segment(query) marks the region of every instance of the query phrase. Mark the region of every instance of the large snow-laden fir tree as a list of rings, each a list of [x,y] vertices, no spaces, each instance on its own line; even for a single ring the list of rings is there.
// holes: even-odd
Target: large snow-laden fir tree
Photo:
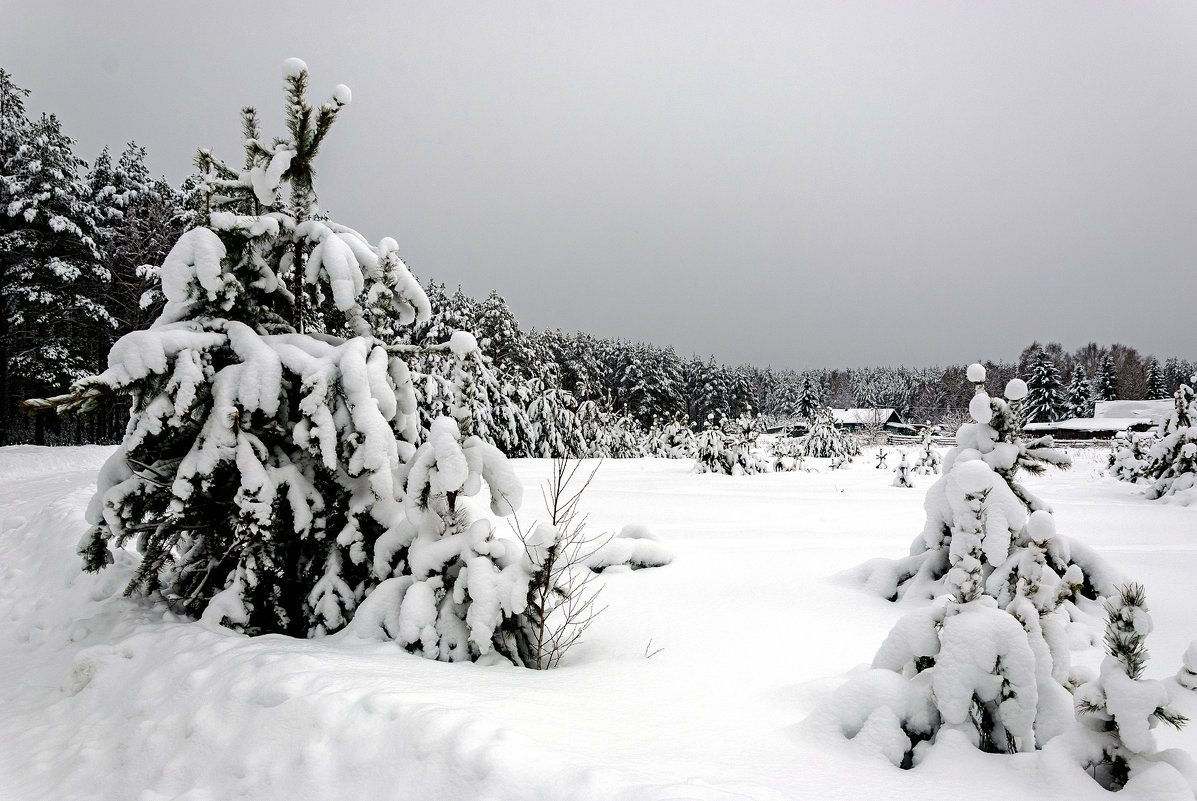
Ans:
[[[10,388],[26,394],[45,393],[94,372],[102,364],[103,348],[117,323],[102,301],[113,275],[101,260],[97,229],[97,212],[83,175],[84,162],[73,154],[73,141],[64,133],[56,116],[46,115],[31,123],[23,118],[23,91],[15,87],[6,73],[0,69],[0,394],[4,395],[5,412],[0,413],[0,443],[6,440]]]
[[[317,215],[311,159],[351,93],[339,85],[328,102],[313,108],[305,98],[309,72],[299,59],[284,64],[287,134],[268,144],[259,135],[253,109],[243,111],[247,161],[238,171],[201,151],[209,224],[183,233],[160,269],[166,306],[151,328],[127,335],[113,346],[107,371],[76,383],[59,408],[82,411],[110,393],[130,394],[134,408],[124,441],[102,471],[87,518],[93,525],[80,546],[88,569],[97,570],[113,560],[109,549],[134,542],[143,556],[129,593],[160,592],[175,609],[251,633],[278,632],[309,636],[345,627],[367,594],[382,582],[389,590],[373,604],[374,631],[392,635],[411,651],[442,659],[474,659],[493,650],[517,656],[519,626],[512,622],[527,591],[529,565],[466,510],[466,499],[488,482],[495,514],[507,514],[519,504],[519,490],[495,448],[472,436],[468,403],[460,402],[434,422],[425,442],[406,356],[418,348],[379,337],[396,323],[409,326],[431,316],[427,297],[399,257],[394,239],[371,244],[361,234]],[[438,347],[465,365],[478,346],[464,331]],[[468,369],[462,368],[458,388],[468,395]]]

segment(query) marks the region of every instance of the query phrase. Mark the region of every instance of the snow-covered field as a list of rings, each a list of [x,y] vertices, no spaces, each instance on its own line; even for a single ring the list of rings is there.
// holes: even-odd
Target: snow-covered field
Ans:
[[[866,746],[843,738],[826,710],[832,691],[873,655],[903,609],[870,595],[840,575],[869,558],[903,556],[923,524],[922,495],[935,476],[913,476],[916,489],[895,489],[867,452],[846,470],[735,477],[689,474],[692,462],[648,459],[604,462],[584,502],[594,529],[615,531],[627,523],[647,524],[676,554],[672,565],[636,572],[611,570],[600,576],[606,610],[557,671],[434,663],[348,633],[312,642],[270,636],[253,639],[174,617],[152,602],[121,597],[133,555],[98,575],[81,574],[75,546],[86,527],[81,516],[108,448],[21,448],[0,450],[0,800],[308,799],[1081,799],[1108,795],[1064,754],[987,755],[946,736],[915,770],[901,771]],[[1197,629],[1197,508],[1146,501],[1137,488],[1100,475],[1104,451],[1078,452],[1075,470],[1027,479],[1027,485],[1055,506],[1058,532],[1094,547],[1128,578],[1145,582],[1154,622],[1148,678],[1172,677]],[[549,462],[529,460],[514,463],[527,488],[521,523],[531,523]],[[1161,745],[1197,754],[1197,725],[1185,731],[1156,730]],[[1197,719],[1197,696],[1167,679],[1178,710]],[[1165,799],[1164,789],[1145,784],[1126,789],[1119,798]],[[1100,651],[1075,652],[1074,662],[1097,666]]]

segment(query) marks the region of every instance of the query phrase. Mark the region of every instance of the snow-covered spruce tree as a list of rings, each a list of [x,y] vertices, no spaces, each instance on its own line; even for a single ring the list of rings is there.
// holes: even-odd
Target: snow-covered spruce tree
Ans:
[[[1155,431],[1155,442],[1151,445],[1143,470],[1143,477],[1152,483],[1147,490],[1147,498],[1155,499],[1170,495],[1180,498],[1182,503],[1197,502],[1197,419],[1197,393],[1187,384],[1181,384],[1174,394],[1174,409]],[[1197,385],[1197,375],[1189,379]]]
[[[855,437],[839,428],[835,423],[829,408],[820,406],[813,414],[808,432],[800,438],[802,453],[805,457],[826,458],[836,456],[851,457],[860,454],[860,443]]]
[[[1093,401],[1111,401],[1119,399],[1117,387],[1118,381],[1117,369],[1112,354],[1106,353],[1099,365],[1093,384],[1092,397]]]
[[[1101,665],[1099,678],[1081,686],[1076,693],[1077,716],[1096,734],[1091,745],[1088,767],[1093,767],[1095,777],[1105,788],[1115,790],[1124,787],[1134,773],[1156,762],[1159,753],[1150,730],[1161,722],[1180,728],[1188,719],[1168,707],[1168,693],[1162,681],[1141,678],[1148,656],[1145,641],[1152,628],[1142,585],[1131,583],[1118,588],[1118,592],[1106,602],[1107,622],[1105,637],[1106,656]]]
[[[809,424],[815,417],[822,406],[819,401],[818,391],[809,375],[804,375],[801,388],[796,401],[794,410],[798,419]]]
[[[519,545],[493,539],[488,524],[471,521],[465,500],[488,482],[496,514],[518,506],[518,485],[505,473],[500,453],[469,433],[468,408],[436,421],[422,445],[418,409],[405,356],[415,350],[377,337],[396,320],[408,325],[430,317],[427,297],[398,256],[394,239],[372,245],[350,228],[316,217],[311,158],[350,94],[340,85],[329,102],[312,108],[304,96],[309,73],[300,60],[286,61],[287,133],[267,146],[258,136],[247,137],[246,169],[235,171],[206,153],[209,225],[185,232],[160,268],[166,307],[150,329],[128,334],[113,347],[106,372],[76,383],[60,408],[80,411],[110,392],[131,395],[134,409],[123,444],[102,469],[88,517],[93,526],[80,545],[87,569],[97,571],[113,560],[109,548],[135,543],[143,558],[127,593],[160,593],[175,609],[251,633],[279,632],[308,636],[342,629],[378,583],[394,578],[361,628],[394,636],[409,649],[441,659],[475,658],[495,649],[510,657],[519,650],[510,638],[527,586]],[[477,347],[465,333],[440,347],[463,359]],[[252,110],[245,110],[247,133],[256,132]]]
[[[1147,386],[1146,387],[1145,398],[1151,400],[1167,399],[1168,395],[1163,370],[1158,360],[1153,356],[1148,360],[1145,373]]]
[[[10,382],[20,394],[43,394],[97,371],[102,362],[103,349],[116,322],[103,303],[113,276],[102,262],[97,242],[96,207],[91,203],[83,172],[84,162],[74,155],[73,143],[52,114],[21,127],[6,109],[4,123],[21,129],[16,150],[5,159],[0,175],[0,300],[3,306],[0,389],[9,390]],[[0,86],[0,92],[8,96],[3,105],[15,107],[22,94],[10,87]]]
[[[1023,422],[1053,422],[1061,418],[1066,404],[1066,398],[1058,369],[1054,360],[1044,349],[1038,347],[1032,355],[1029,365],[1029,374],[1026,381],[1028,388],[1023,417]]]
[[[1093,409],[1091,387],[1082,366],[1078,364],[1074,367],[1072,375],[1067,391],[1067,405],[1066,414],[1074,418],[1085,418],[1092,417]]]
[[[577,401],[572,394],[556,385],[534,377],[526,382],[527,395],[529,399],[526,411],[529,441],[526,455],[539,458],[584,455],[587,450],[577,412]]]

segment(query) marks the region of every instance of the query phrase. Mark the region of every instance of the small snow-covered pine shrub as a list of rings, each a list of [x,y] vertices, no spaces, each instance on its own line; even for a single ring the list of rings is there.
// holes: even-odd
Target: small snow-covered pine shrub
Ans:
[[[1134,483],[1144,480],[1144,471],[1147,465],[1150,451],[1156,440],[1155,436],[1149,432],[1121,432],[1114,437],[1107,472],[1120,480]]]
[[[837,426],[828,408],[820,407],[814,414],[807,434],[799,438],[803,456],[817,458],[827,458],[835,456],[852,457],[860,453],[861,447],[858,439]]]
[[[769,450],[774,462],[774,470],[778,472],[809,472],[813,470],[806,465],[799,438],[789,437],[777,437],[772,443]]]
[[[681,459],[695,458],[697,451],[696,435],[688,420],[679,420],[675,419],[665,424],[662,428],[657,441],[656,454],[664,458]]]
[[[364,634],[392,637],[414,652],[438,659],[475,659],[494,651],[515,656],[530,570],[518,544],[496,538],[491,523],[473,518],[466,500],[487,485],[494,514],[508,514],[519,505],[521,491],[499,451],[473,434],[477,342],[469,333],[457,332],[445,343],[424,348],[394,343],[394,329],[430,319],[429,299],[401,260],[393,238],[372,244],[356,231],[321,216],[316,204],[311,160],[351,93],[339,85],[328,102],[313,108],[305,98],[309,75],[302,61],[290,58],[284,65],[287,130],[279,139],[263,139],[253,109],[242,112],[247,166],[234,169],[203,150],[198,158],[208,210],[207,225],[184,232],[159,270],[167,305],[151,328],[124,336],[110,351],[107,371],[77,382],[69,395],[50,401],[62,412],[86,410],[105,395],[130,395],[133,406],[124,441],[102,469],[87,517],[92,526],[80,544],[86,570],[100,570],[113,561],[112,549],[134,545],[142,558],[126,594],[159,594],[176,610],[252,634],[275,632],[304,636],[335,632],[353,621]],[[442,412],[425,431],[409,357],[442,354],[455,365],[433,390],[447,392]]]
[[[1169,496],[1176,496],[1182,504],[1197,503],[1197,421],[1197,394],[1188,384],[1181,384],[1174,395],[1175,408],[1155,432],[1156,441],[1151,445],[1143,471],[1143,477],[1152,483],[1147,490],[1147,497],[1153,499]],[[1197,385],[1197,375],[1190,379]]]
[[[869,586],[892,600],[908,597],[932,598],[945,592],[954,523],[967,506],[965,492],[953,470],[970,462],[979,462],[994,474],[993,488],[986,497],[985,547],[982,561],[987,590],[1004,607],[1013,598],[1014,572],[1024,550],[1034,542],[1026,528],[1031,511],[1052,511],[1048,504],[1031,493],[1018,480],[1019,472],[1042,473],[1049,464],[1065,470],[1072,464],[1067,454],[1055,448],[1051,436],[1023,441],[1018,426],[1018,401],[991,397],[983,391],[984,367],[973,364],[968,370],[976,391],[970,404],[971,419],[957,429],[957,445],[946,452],[943,461],[943,475],[929,488],[924,504],[927,515],[922,534],[912,542],[910,556],[895,561],[877,560],[865,566]],[[1046,553],[1047,565],[1061,578],[1076,564],[1079,573],[1077,585],[1090,598],[1113,591],[1100,559],[1085,547],[1054,536]],[[1017,397],[1026,387],[1017,378],[1009,389]]]
[[[912,466],[912,472],[921,475],[940,474],[942,461],[939,453],[934,448],[934,437],[937,429],[929,427],[923,430],[918,461]]]
[[[1071,669],[1067,629],[1083,593],[1114,591],[1097,558],[1057,536],[1050,508],[1015,481],[1018,470],[1041,470],[1045,464],[1068,466],[1067,456],[1053,449],[1050,437],[1025,443],[1018,436],[1018,404],[1025,393],[1025,383],[1012,381],[1007,391],[1011,401],[991,398],[984,392],[985,368],[975,363],[967,372],[976,389],[970,408],[972,421],[959,427],[956,446],[945,455],[943,476],[927,491],[927,524],[906,559],[870,561],[861,571],[867,585],[890,599],[936,598],[932,605],[912,612],[900,620],[877,652],[871,673],[849,683],[842,696],[856,700],[842,705],[842,729],[848,737],[860,736],[856,721],[870,720],[885,732],[870,732],[890,743],[886,753],[895,764],[910,767],[942,730],[958,730],[981,750],[1009,753],[1036,749],[1072,725],[1071,690],[1079,681]],[[889,684],[887,693],[869,698],[857,685]],[[885,672],[902,677],[896,684]]]
[[[1190,690],[1197,691],[1197,639],[1190,643],[1183,656],[1183,660],[1182,665],[1176,676],[1177,682],[1183,687]]]
[[[1142,679],[1148,655],[1145,641],[1152,628],[1142,585],[1132,583],[1118,588],[1117,594],[1105,603],[1108,616],[1105,638],[1106,656],[1101,664],[1099,678],[1080,686],[1076,694],[1077,714],[1096,736],[1092,741],[1089,767],[1093,767],[1095,777],[1105,788],[1115,790],[1124,787],[1135,771],[1153,764],[1158,752],[1151,730],[1160,722],[1179,728],[1187,722],[1186,718],[1168,707],[1168,692],[1162,681]]]
[[[734,421],[723,419],[719,425],[715,425],[713,415],[707,419],[707,427],[697,436],[696,462],[693,473],[716,473],[728,475],[747,475],[773,471],[773,460],[755,448],[760,433],[759,418],[749,415],[742,415]]]
[[[902,454],[901,459],[894,471],[895,476],[892,483],[893,487],[913,488],[910,478],[911,472],[911,467],[907,461],[905,454]]]

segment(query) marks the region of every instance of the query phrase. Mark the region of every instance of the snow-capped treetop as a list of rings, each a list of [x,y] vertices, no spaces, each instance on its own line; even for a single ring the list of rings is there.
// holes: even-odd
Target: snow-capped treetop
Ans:
[[[979,459],[959,460],[952,472],[951,477],[962,490],[971,495],[979,496],[991,490],[997,478],[993,472],[985,462]]]
[[[990,397],[982,392],[974,395],[969,404],[969,413],[975,422],[985,425],[991,421],[992,417],[991,401]]]
[[[1013,401],[1023,400],[1027,396],[1028,390],[1028,386],[1026,382],[1018,378],[1014,378],[1007,383],[1004,394],[1007,399]]]
[[[303,60],[296,57],[292,57],[285,60],[282,65],[282,73],[284,78],[293,78],[308,72],[308,66]]]
[[[349,87],[344,84],[339,84],[333,88],[333,98],[336,103],[343,106],[352,103],[352,93]]]
[[[973,363],[968,366],[966,372],[967,378],[970,383],[976,384],[983,383],[986,379],[986,371],[983,365],[979,363]]]

